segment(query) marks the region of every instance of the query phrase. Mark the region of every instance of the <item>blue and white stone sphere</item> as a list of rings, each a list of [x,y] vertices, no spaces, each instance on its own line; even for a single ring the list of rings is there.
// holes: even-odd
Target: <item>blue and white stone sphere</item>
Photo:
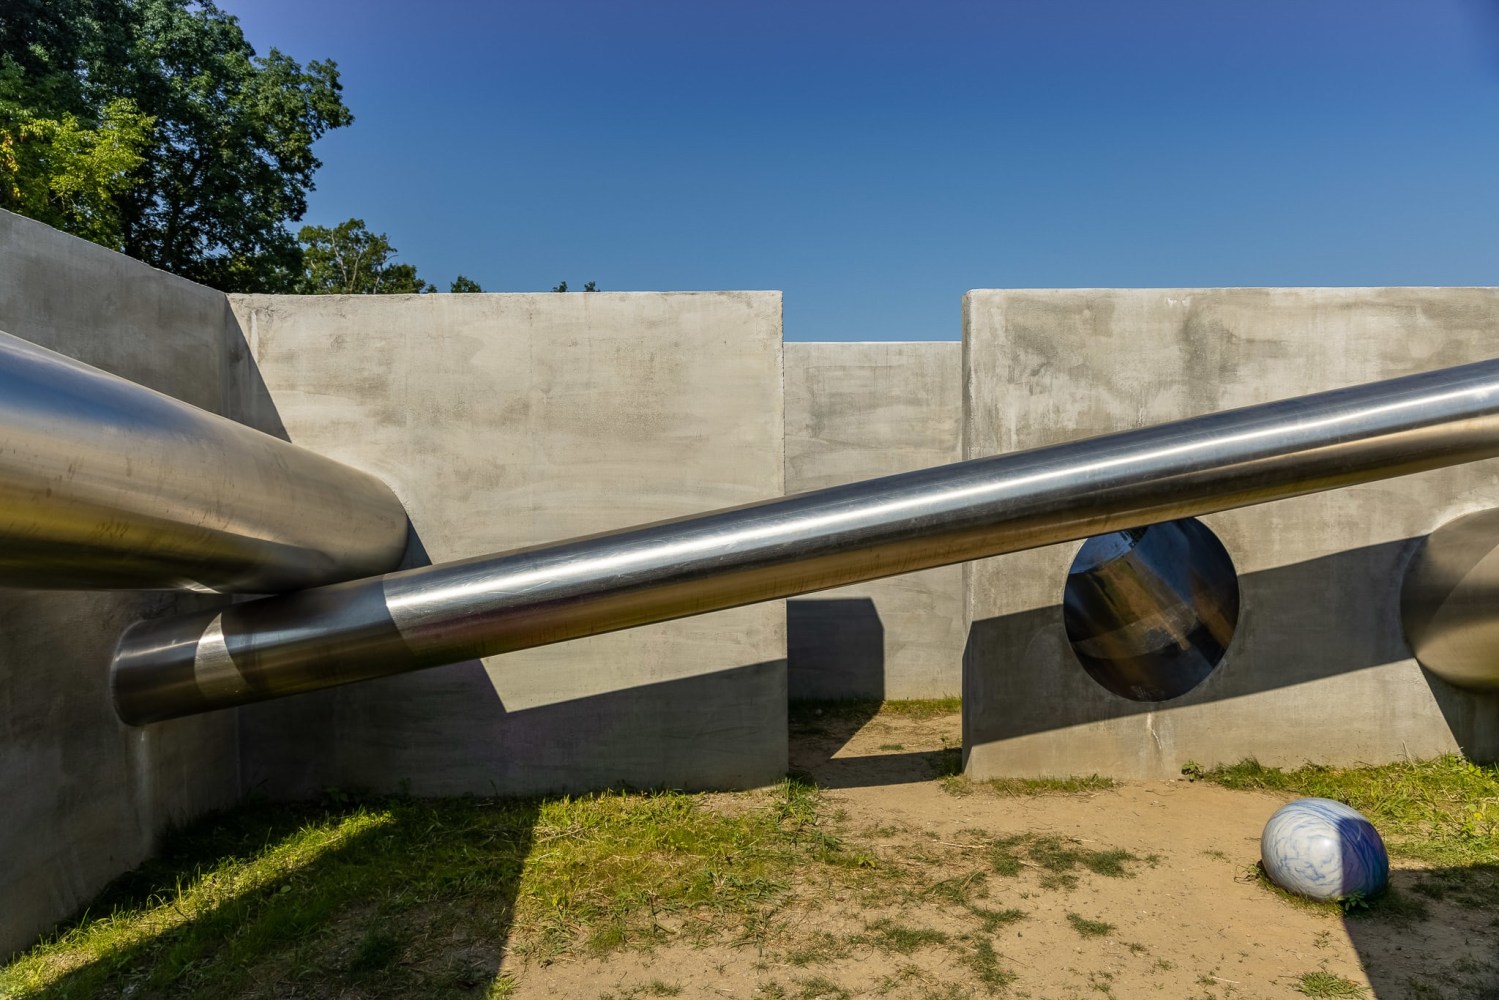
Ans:
[[[1377,830],[1362,814],[1343,803],[1323,798],[1304,798],[1291,802],[1274,813],[1265,826],[1261,840],[1262,863],[1267,876],[1277,885],[1293,893],[1316,900],[1331,901],[1354,897],[1371,898],[1383,892],[1388,882],[1389,864],[1386,848]]]

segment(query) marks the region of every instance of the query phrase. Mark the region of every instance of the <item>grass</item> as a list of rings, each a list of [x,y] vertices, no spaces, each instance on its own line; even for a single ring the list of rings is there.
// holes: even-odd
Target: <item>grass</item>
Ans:
[[[1392,855],[1447,866],[1499,865],[1499,766],[1475,764],[1457,755],[1446,755],[1433,760],[1404,762],[1376,767],[1341,768],[1311,765],[1288,771],[1247,760],[1238,764],[1195,770],[1194,777],[1234,789],[1261,789],[1299,796],[1324,797],[1346,802],[1369,818],[1380,831]]]
[[[1325,971],[1317,971],[1304,974],[1297,980],[1294,988],[1304,996],[1318,998],[1355,998],[1368,996],[1368,989],[1344,978]]]
[[[1069,912],[1067,916],[1068,922],[1079,935],[1085,937],[1101,937],[1110,935],[1117,927],[1113,924],[1101,921],[1091,920],[1083,917],[1078,914]]]
[[[949,937],[946,933],[935,929],[913,927],[899,924],[887,918],[883,918],[867,925],[862,941],[884,951],[908,955],[923,947],[947,944]]]
[[[924,721],[955,715],[961,713],[961,698],[955,696],[946,698],[911,700],[799,700],[789,704],[789,717],[793,724],[816,727],[830,722],[864,721],[878,715]]]
[[[532,969],[554,961],[676,944],[750,949],[793,970],[794,979],[761,983],[763,996],[833,998],[852,995],[845,965],[878,951],[903,969],[888,986],[951,998],[1006,994],[1018,978],[998,950],[1002,941],[1061,924],[1061,914],[1043,905],[1030,914],[1012,905],[1045,890],[1071,892],[1090,878],[1129,878],[1161,860],[1050,833],[1024,832],[1000,837],[977,826],[917,843],[860,847],[815,786],[789,779],[770,791],[726,796],[614,793],[545,800],[356,801],[343,794],[316,805],[251,805],[200,823],[169,838],[161,856],[116,882],[80,917],[0,971],[0,997],[412,996],[501,998],[518,990],[517,980],[498,971],[507,954]],[[1223,785],[1343,799],[1376,820],[1397,852],[1450,866],[1404,875],[1403,889],[1370,902],[1370,916],[1419,921],[1430,904],[1499,913],[1499,854],[1485,809],[1499,793],[1497,770],[1448,759],[1373,769],[1304,768],[1287,772],[1249,762],[1195,774]],[[1077,794],[1112,788],[1113,782],[1094,776],[971,784],[1004,795]],[[1362,996],[1337,992],[1339,977],[1311,972],[1296,981],[1306,996]],[[675,995],[680,986],[657,980],[614,990],[617,999]],[[1102,938],[1119,932],[1103,921],[1066,913],[1075,934]],[[952,983],[913,963],[931,963],[935,952],[963,981]],[[858,924],[819,928],[819,915],[852,909]],[[1089,977],[1090,990],[1112,996],[1112,979]],[[1145,947],[1121,942],[1120,947],[1141,956]],[[1335,916],[1337,908],[1297,901]]]
[[[1051,835],[1020,834],[994,840],[989,847],[989,861],[996,875],[1011,877],[1019,874],[1027,867],[1039,870],[1043,889],[1072,889],[1078,885],[1078,868],[1106,877],[1133,877],[1129,864],[1143,860],[1130,852],[1118,849],[1097,850],[1084,847],[1077,839]]]
[[[988,939],[980,938],[976,942],[972,951],[964,958],[967,964],[981,985],[991,994],[999,993],[1014,982],[1018,977],[1016,973],[1001,966],[1000,957]]]
[[[566,952],[601,953],[675,937],[752,936],[762,931],[805,879],[825,885],[857,881],[870,859],[845,848],[818,816],[816,791],[788,780],[753,808],[722,815],[684,794],[607,794],[547,801],[384,800],[362,804],[252,807],[199,823],[169,839],[161,856],[119,880],[80,918],[0,970],[0,996],[96,997],[129,991],[212,998],[256,989],[272,993],[355,992],[362,996],[472,996],[474,984],[492,980],[491,995],[502,995],[506,979],[495,980],[500,943],[509,938],[511,951],[542,960]],[[466,951],[482,956],[453,966],[436,958]]]
[[[960,797],[982,790],[1003,797],[1080,794],[1111,790],[1117,787],[1117,781],[1096,774],[1085,776],[1027,778],[1002,778],[973,780],[953,769],[942,779],[941,787],[950,794]]]

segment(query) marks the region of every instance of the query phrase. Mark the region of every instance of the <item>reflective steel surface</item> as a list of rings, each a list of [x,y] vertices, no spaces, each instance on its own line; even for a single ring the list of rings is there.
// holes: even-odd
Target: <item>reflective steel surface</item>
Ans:
[[[1413,557],[1402,584],[1401,615],[1407,640],[1422,666],[1456,686],[1477,689],[1499,689],[1499,510],[1489,510],[1458,518],[1431,532]]]
[[[667,620],[1234,507],[1340,487],[1499,455],[1499,361],[1489,361],[1385,382],[1239,409],[1144,429],[930,469],[519,551],[439,565],[232,606],[216,612],[139,623],[121,639],[112,674],[117,710],[126,722],[140,723]]]
[[[0,586],[81,589],[179,588],[221,592],[273,593],[384,573],[398,566],[406,543],[407,522],[401,503],[380,480],[280,440],[0,332]]]
[[[1113,693],[1138,701],[1163,701],[1181,696],[1202,682],[1219,664],[1228,649],[1238,617],[1239,593],[1236,572],[1224,547],[1207,527],[1195,519],[1185,518],[1088,538],[1070,568],[1063,594],[1063,625],[1077,659],[1095,680]]]

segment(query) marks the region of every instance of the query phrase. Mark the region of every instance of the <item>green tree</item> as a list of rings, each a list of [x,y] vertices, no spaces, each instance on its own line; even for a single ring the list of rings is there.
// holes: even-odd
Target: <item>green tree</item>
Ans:
[[[585,283],[582,289],[583,292],[597,292],[599,289],[595,281],[590,281]],[[569,291],[568,283],[564,280],[550,290],[559,293],[564,293]]]
[[[334,62],[313,61],[304,66],[273,48],[262,58],[246,41],[236,19],[208,0],[2,0],[0,18],[0,143],[7,143],[15,163],[6,205],[31,213],[51,204],[54,223],[186,277],[230,291],[289,291],[303,275],[297,242],[287,225],[302,218],[318,162],[311,145],[326,132],[351,123]],[[58,148],[85,152],[93,174],[53,151]],[[113,205],[112,220],[105,226],[97,200],[105,196]],[[145,141],[133,145],[136,127],[145,132]],[[31,158],[27,143],[43,151]],[[66,180],[79,172],[91,180]]]
[[[306,294],[408,294],[435,291],[434,286],[419,278],[414,265],[393,261],[396,251],[386,233],[371,233],[362,219],[353,218],[333,227],[303,226],[297,236],[302,250],[303,274],[296,290]],[[478,291],[478,285],[465,278],[459,278],[474,285],[472,289],[452,289]]]
[[[117,250],[122,247],[124,226],[118,207],[119,198],[135,184],[134,173],[142,165],[152,126],[151,119],[139,113],[133,103],[121,97],[105,106],[97,127],[90,128],[73,113],[66,112],[57,118],[40,117],[23,107],[0,100],[0,206]]]
[[[451,293],[481,293],[483,290],[477,282],[461,274],[459,274],[452,282],[449,289]]]

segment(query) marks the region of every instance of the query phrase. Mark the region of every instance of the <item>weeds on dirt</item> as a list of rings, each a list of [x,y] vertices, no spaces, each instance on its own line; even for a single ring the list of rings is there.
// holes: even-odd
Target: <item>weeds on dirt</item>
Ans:
[[[1000,957],[990,941],[985,938],[979,938],[975,943],[972,951],[965,956],[965,960],[979,982],[991,994],[998,993],[1013,983],[1018,977],[1016,973],[1001,966]]]
[[[960,797],[984,791],[1000,796],[1008,797],[1081,794],[1112,790],[1118,785],[1114,780],[1096,774],[1085,776],[1032,778],[1003,778],[974,780],[960,773],[960,765],[942,778],[941,787],[949,794]]]
[[[1294,983],[1296,991],[1307,997],[1320,998],[1359,998],[1368,996],[1367,988],[1327,971],[1317,971],[1304,974]]]
[[[1107,877],[1134,877],[1128,865],[1143,860],[1130,852],[1118,849],[1098,850],[1085,847],[1076,839],[1051,835],[1020,834],[994,840],[990,846],[988,858],[995,874],[1009,877],[1017,875],[1026,868],[1039,869],[1042,889],[1072,889],[1078,885],[1078,868]]]
[[[1066,914],[1068,922],[1079,935],[1085,937],[1101,937],[1110,935],[1116,928],[1114,924],[1085,918],[1078,914],[1070,912]]]

